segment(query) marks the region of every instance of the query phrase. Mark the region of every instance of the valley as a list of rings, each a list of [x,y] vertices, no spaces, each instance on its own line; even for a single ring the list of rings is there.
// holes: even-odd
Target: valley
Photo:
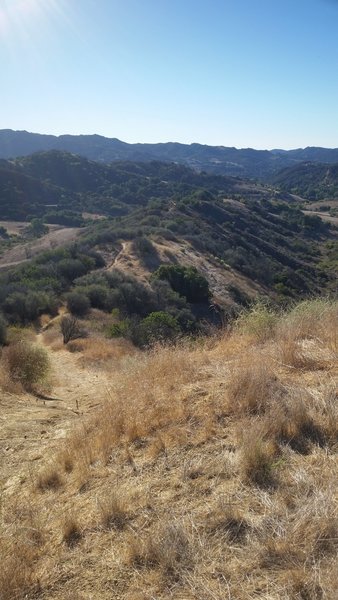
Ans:
[[[0,169],[0,497],[0,600],[168,600],[246,600],[251,597],[266,600],[334,600],[338,582],[336,575],[337,540],[338,356],[338,309],[337,305],[338,235],[335,198],[326,199],[321,168],[311,175],[312,189],[305,195],[293,166],[289,180],[284,170],[279,183],[196,171],[182,164],[149,160],[102,162],[54,149],[1,162]]]

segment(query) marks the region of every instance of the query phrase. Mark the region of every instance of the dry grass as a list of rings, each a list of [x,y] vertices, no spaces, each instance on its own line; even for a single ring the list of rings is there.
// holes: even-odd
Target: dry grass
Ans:
[[[250,357],[248,361],[243,363],[232,371],[228,381],[227,390],[229,406],[229,410],[235,414],[239,415],[248,414],[254,415],[264,413],[272,403],[277,401],[281,396],[283,392],[283,388],[278,381],[275,374],[267,363],[266,357],[257,354]]]
[[[319,304],[279,317],[270,336],[261,324],[255,334],[237,329],[210,342],[156,348],[146,353],[132,352],[98,336],[81,341],[79,356],[64,353],[78,376],[91,380],[96,376],[85,366],[105,366],[100,375],[105,383],[110,372],[109,390],[102,382],[103,404],[96,397],[87,415],[64,412],[61,422],[42,425],[49,433],[34,469],[35,451],[29,450],[29,438],[18,447],[23,459],[19,473],[3,483],[0,534],[2,565],[0,572],[0,600],[39,597],[43,600],[62,600],[70,597],[127,600],[150,599],[211,600],[260,598],[264,600],[335,600],[338,580],[336,559],[338,547],[337,490],[338,407],[336,387],[338,373],[332,334],[327,331],[334,319],[333,302],[325,304],[320,327],[313,317],[319,310]],[[313,361],[286,368],[275,350],[280,346],[282,331],[290,331],[298,354]],[[330,364],[326,371],[317,369],[326,356]],[[10,457],[11,443],[6,440],[3,456]],[[35,510],[23,510],[26,500]],[[62,355],[49,353],[56,362]]]
[[[26,594],[39,587],[35,578],[34,571],[32,567],[37,559],[37,553],[35,547],[28,544],[17,536],[15,540],[0,537],[1,562],[0,577],[0,594],[1,600],[20,600],[27,597]]]
[[[134,536],[130,538],[128,549],[128,561],[135,566],[143,567],[158,568],[166,579],[179,580],[184,570],[193,568],[194,559],[194,550],[192,541],[186,527],[183,523],[176,520],[170,520],[160,524],[150,533],[144,539]]]
[[[251,424],[246,423],[244,427],[244,433],[241,434],[241,464],[243,479],[245,481],[263,488],[268,488],[276,485],[276,468],[278,464],[277,460],[280,453],[279,448],[274,439],[268,435],[265,424],[257,420]]]
[[[130,514],[130,498],[124,493],[111,490],[111,493],[99,501],[100,519],[101,524],[104,529],[110,529],[114,528],[122,531],[126,526],[129,520]]]
[[[251,307],[245,310],[240,314],[235,323],[235,331],[242,335],[248,335],[258,343],[262,343],[274,337],[279,318],[278,314],[270,307],[262,301],[258,301]]]
[[[68,344],[67,347],[70,351],[78,351],[82,352],[81,364],[91,368],[104,367],[108,368],[114,365],[118,361],[128,356],[136,354],[137,352],[136,348],[127,340],[121,339],[113,340],[109,340],[102,338],[96,338],[92,337],[86,339],[73,341]]]
[[[207,515],[205,523],[206,531],[210,534],[218,536],[225,536],[226,540],[231,544],[239,544],[244,543],[246,537],[250,529],[250,526],[240,510],[232,504],[225,502],[223,498],[215,508]]]

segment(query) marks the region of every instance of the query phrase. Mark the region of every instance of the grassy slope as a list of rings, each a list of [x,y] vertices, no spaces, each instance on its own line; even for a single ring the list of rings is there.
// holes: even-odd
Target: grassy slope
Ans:
[[[64,402],[44,403],[33,416],[32,429],[26,427],[27,416],[37,402],[19,391],[1,394],[3,410],[10,417],[2,423],[2,450],[6,459],[2,484],[0,596],[3,600],[38,597],[46,599],[137,599],[162,598],[222,600],[226,598],[298,599],[334,599],[338,583],[336,567],[337,537],[337,394],[337,303],[317,301],[302,305],[281,319],[260,306],[239,321],[236,328],[211,340],[143,353],[93,337],[78,344],[78,354],[70,354],[60,346],[57,335],[51,327],[44,337],[56,372],[55,392]]]

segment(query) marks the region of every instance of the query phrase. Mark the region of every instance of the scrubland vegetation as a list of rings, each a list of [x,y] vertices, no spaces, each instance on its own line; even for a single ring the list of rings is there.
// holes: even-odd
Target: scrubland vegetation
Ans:
[[[33,381],[19,380],[32,393],[51,367],[50,381],[66,377],[61,365],[69,363],[68,385],[87,386],[87,395],[76,395],[76,410],[69,404],[54,425],[47,400],[42,409],[50,411],[49,438],[42,436],[40,442],[20,438],[20,422],[2,444],[5,469],[2,477],[0,547],[0,600],[40,599],[184,599],[212,600],[261,598],[267,600],[335,600],[338,584],[337,555],[338,545],[337,484],[338,416],[338,302],[324,298],[304,301],[282,312],[261,301],[243,312],[223,330],[210,337],[200,336],[139,350],[128,339],[104,339],[98,323],[108,318],[97,310],[95,323],[81,318],[78,325],[86,327],[90,335],[63,343],[59,317],[46,322],[44,333],[34,340],[20,341],[24,335],[9,328],[6,334],[11,343],[3,349],[1,382],[5,416],[16,401],[23,421],[28,405],[37,401],[14,388],[26,365]],[[22,353],[27,344],[34,344],[34,375],[31,368],[31,354]],[[11,358],[20,356],[20,372]],[[98,386],[91,388],[94,375]],[[11,470],[16,463],[15,478]]]

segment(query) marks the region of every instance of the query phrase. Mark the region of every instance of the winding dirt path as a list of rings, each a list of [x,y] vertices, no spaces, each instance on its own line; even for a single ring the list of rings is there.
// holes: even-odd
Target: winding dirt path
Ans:
[[[37,336],[36,342],[44,346],[48,353],[51,361],[53,385],[49,400],[45,400],[26,393],[20,393],[0,392],[0,490],[7,493],[27,477],[27,473],[31,473],[37,470],[47,448],[49,453],[58,440],[65,437],[68,430],[74,425],[81,415],[96,410],[106,396],[109,381],[105,372],[98,372],[81,366],[79,353],[71,353],[64,349],[55,351],[44,345],[41,334]]]

